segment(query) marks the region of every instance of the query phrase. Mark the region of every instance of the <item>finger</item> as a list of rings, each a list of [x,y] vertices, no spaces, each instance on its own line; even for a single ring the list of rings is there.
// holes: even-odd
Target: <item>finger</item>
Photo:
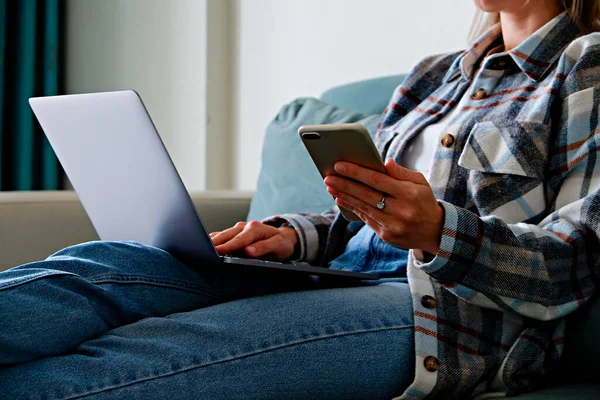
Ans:
[[[268,255],[273,255],[278,260],[286,260],[294,251],[292,243],[281,235],[275,235],[263,240],[255,243],[245,248],[245,252],[251,257],[262,257]]]
[[[339,162],[335,164],[334,168],[336,172],[345,177],[353,179],[373,188],[381,192],[390,194],[390,193],[395,191],[395,183],[398,181],[384,173],[382,173],[347,162]]]
[[[352,211],[375,232],[379,235],[379,233],[383,230],[383,226],[378,222],[367,215],[362,213],[358,210]],[[340,199],[336,199],[336,203],[342,207],[352,210],[352,206],[344,202]]]
[[[385,228],[392,226],[397,226],[400,221],[404,223],[417,224],[422,220],[423,215],[428,213],[423,211],[422,205],[427,203],[424,199],[424,187],[407,181],[399,183],[404,187],[401,198],[396,198],[389,196],[385,198],[385,205],[383,210],[378,209],[376,205],[381,199],[376,202],[371,203],[355,197],[350,194],[341,192],[332,195],[338,199],[348,206],[342,206],[357,214],[361,213],[374,220]]]
[[[329,176],[325,179],[327,186],[327,190],[333,197],[337,197],[343,193],[349,194],[360,199],[369,204],[375,205],[381,200],[384,195],[386,196],[386,204],[400,203],[405,204],[411,204],[418,203],[423,193],[423,186],[409,181],[396,181],[394,190],[383,193],[361,183],[357,183],[345,178]],[[354,189],[355,185],[361,185],[371,192]],[[342,180],[342,183],[335,183],[335,186],[329,186],[333,181]],[[431,190],[428,185],[429,190]]]
[[[405,168],[396,163],[392,158],[388,158],[385,163],[385,167],[389,176],[398,180],[403,181],[408,181],[416,184],[420,184],[429,185],[427,180],[422,173]]]
[[[217,235],[218,234],[222,232],[218,231],[214,231],[216,232],[212,232],[208,235],[212,238],[211,239]]]
[[[327,190],[334,198],[346,196],[347,195],[354,197],[375,208],[377,204],[383,199],[384,199],[386,209],[385,214],[391,214],[390,209],[397,209],[401,207],[403,201],[405,204],[407,200],[414,201],[414,197],[410,197],[414,191],[415,184],[407,182],[399,182],[401,188],[403,188],[401,196],[395,193],[385,195],[362,184],[353,182],[342,178],[336,178],[339,179],[343,179],[350,184],[346,187],[342,187],[339,191],[328,185]],[[357,185],[368,188],[368,191],[363,191],[357,188],[355,190],[354,185]]]
[[[366,224],[371,220],[381,228],[386,223],[389,218],[390,217],[380,210],[370,206],[358,199],[346,194],[343,194],[336,198],[335,202],[340,206],[345,208],[351,211],[361,218]]]
[[[334,197],[338,197],[340,193],[345,193],[362,200],[367,203],[371,204],[375,204],[381,200],[383,196],[382,192],[377,191],[370,187],[363,184],[340,177],[329,176],[325,178],[325,182],[328,188],[328,192]]]
[[[215,247],[225,243],[229,241],[243,231],[246,224],[245,222],[239,222],[233,227],[225,230],[221,232],[216,233],[213,237],[211,233],[211,238]]]
[[[277,228],[258,223],[254,224],[250,223],[245,226],[244,230],[230,240],[216,247],[217,251],[221,254],[228,254],[238,250],[240,250],[254,243],[265,239],[278,233]]]

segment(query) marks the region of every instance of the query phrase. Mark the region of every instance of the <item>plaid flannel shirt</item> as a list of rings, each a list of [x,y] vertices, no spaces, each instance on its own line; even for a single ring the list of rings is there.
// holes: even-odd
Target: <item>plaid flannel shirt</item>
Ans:
[[[398,161],[408,142],[429,124],[439,121],[454,107],[460,108],[449,120],[445,130],[456,139],[449,148],[438,143],[428,179],[445,213],[440,249],[431,262],[418,262],[411,250],[407,269],[414,310],[416,362],[415,380],[400,399],[456,399],[493,393],[510,395],[534,389],[559,360],[564,342],[565,316],[584,304],[595,293],[598,282],[600,219],[600,169],[597,164],[600,141],[600,33],[582,35],[567,14],[563,12],[511,51],[484,56],[501,35],[500,26],[494,26],[464,52],[429,57],[419,63],[396,91],[382,118],[376,142],[382,154]],[[325,266],[344,251],[347,241],[358,230],[331,210],[321,215],[281,215],[270,222],[285,220],[298,230],[302,259]]]

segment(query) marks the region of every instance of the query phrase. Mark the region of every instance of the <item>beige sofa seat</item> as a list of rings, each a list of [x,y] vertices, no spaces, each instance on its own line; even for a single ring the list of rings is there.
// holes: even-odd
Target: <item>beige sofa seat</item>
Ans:
[[[71,245],[99,239],[75,192],[71,191],[45,192],[0,192],[0,271],[28,262],[43,259],[58,250]],[[246,218],[253,192],[227,191],[206,191],[190,193],[196,207],[209,231],[221,230]]]

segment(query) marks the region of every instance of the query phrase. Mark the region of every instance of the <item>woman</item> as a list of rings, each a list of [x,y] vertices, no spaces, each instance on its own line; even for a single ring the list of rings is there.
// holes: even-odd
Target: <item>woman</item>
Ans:
[[[600,37],[598,33],[599,0],[475,0],[478,7],[500,22],[482,34],[468,51],[427,58],[416,67],[394,95],[381,121],[376,143],[386,159],[387,176],[346,162],[335,165],[342,178],[326,177],[325,183],[338,204],[356,212],[365,223],[348,223],[338,215],[282,215],[263,222],[241,223],[227,230],[210,234],[222,255],[243,249],[249,257],[273,256],[282,260],[296,258],[340,269],[377,270],[389,278],[380,282],[335,288],[317,280],[298,280],[281,275],[229,274],[208,266],[199,271],[185,266],[157,249],[122,243],[91,243],[67,249],[42,262],[25,265],[0,274],[0,384],[6,397],[82,398],[347,398],[458,399],[482,393],[518,394],[540,386],[561,355],[566,315],[583,305],[594,293],[598,278],[600,216],[599,171],[596,167],[600,95]]]

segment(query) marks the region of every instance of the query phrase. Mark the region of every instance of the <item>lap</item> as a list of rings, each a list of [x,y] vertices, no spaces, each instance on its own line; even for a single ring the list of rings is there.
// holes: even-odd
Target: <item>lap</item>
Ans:
[[[272,399],[299,398],[389,398],[400,393],[412,382],[414,357],[411,301],[408,285],[403,283],[386,283],[378,285],[362,285],[355,287],[322,289],[274,294],[233,301],[189,312],[175,314],[161,318],[149,318],[110,331],[96,339],[84,342],[69,354],[41,359],[4,369],[0,375],[0,386],[7,390],[9,397],[36,393],[58,398],[89,395],[101,399],[123,398],[218,399],[255,398]]]
[[[167,252],[158,248],[130,242],[95,241],[68,247],[52,255],[45,260],[18,266],[3,273],[0,282],[0,290],[5,290],[32,280],[44,278],[70,276],[94,284],[147,284],[156,287],[170,288],[211,295],[220,301],[229,300],[283,290],[305,289],[312,285],[307,276],[293,276],[281,271],[264,271],[248,268],[237,268],[220,265],[187,265],[179,261]]]
[[[294,276],[241,269],[237,271],[217,265],[187,265],[180,262],[165,251],[131,242],[91,242],[64,249],[45,260],[20,266],[0,274],[0,365],[15,364],[67,352],[84,341],[97,337],[109,330],[147,317],[158,317],[201,308],[241,298],[276,292],[308,288],[313,282],[306,276]]]

